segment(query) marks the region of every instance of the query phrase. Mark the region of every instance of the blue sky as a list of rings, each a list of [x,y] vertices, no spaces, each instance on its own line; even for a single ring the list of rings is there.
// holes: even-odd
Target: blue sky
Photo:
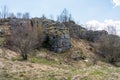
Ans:
[[[118,20],[119,20],[120,16],[120,7],[113,7],[116,5],[114,5],[112,0],[58,0],[60,1],[56,0],[0,0],[0,6],[7,5],[9,7],[9,11],[12,12],[20,12],[24,13],[25,12],[29,12],[32,17],[36,16],[40,17],[43,13],[44,14],[48,17],[50,17],[50,15],[53,15],[55,17],[61,13],[64,8],[68,9],[68,10],[72,15],[75,21],[76,21],[82,24],[83,23],[88,22],[86,21],[94,20],[103,21],[107,19]]]
[[[52,14],[55,19],[63,10],[65,8],[71,13],[75,21],[88,27],[91,27],[92,25],[93,29],[101,30],[99,29],[107,29],[107,26],[114,26],[116,29],[118,35],[120,35],[120,0],[0,0],[0,6],[7,5],[9,9],[9,12],[15,12],[13,13],[22,12],[20,13],[29,12],[32,18],[33,17],[41,17],[43,13],[44,14],[49,18]]]

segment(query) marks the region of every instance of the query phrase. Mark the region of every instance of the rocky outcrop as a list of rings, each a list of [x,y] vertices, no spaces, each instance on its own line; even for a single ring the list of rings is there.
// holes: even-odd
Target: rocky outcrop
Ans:
[[[42,42],[45,47],[48,48],[53,51],[57,52],[61,52],[66,50],[70,48],[71,48],[71,43],[70,39],[71,37],[73,38],[84,39],[95,42],[96,41],[98,40],[100,36],[104,35],[108,35],[107,31],[95,31],[89,30],[89,31],[81,26],[73,22],[70,22],[62,23],[47,19],[43,18],[39,18],[27,19],[14,19],[16,18],[12,19],[5,19],[7,20],[0,19],[0,26],[11,26],[5,29],[15,30],[13,29],[17,26],[24,26],[24,25],[33,28],[31,29],[36,29],[38,31],[44,33],[39,35],[43,36],[41,38],[41,40]],[[0,28],[0,34],[3,34],[4,31],[5,30]]]
[[[75,24],[76,23],[66,22],[65,25],[68,29],[69,27],[70,36],[76,38],[85,38],[86,36],[85,35],[87,30],[79,25]]]
[[[36,27],[43,27],[44,34],[43,41],[44,45],[45,43],[45,47],[49,48],[49,49],[59,53],[60,52],[62,52],[70,48],[71,48],[71,44],[70,40],[69,29],[67,28],[62,24],[61,23],[46,19],[32,19],[32,22],[30,23],[34,24],[31,26]]]
[[[59,53],[64,51],[70,48],[71,48],[71,44],[70,39],[69,29],[64,26],[65,25],[58,22],[53,21],[53,20],[38,18],[34,18],[29,20],[28,19],[24,20],[26,19],[13,19],[9,21],[9,25],[11,25],[10,29],[15,30],[13,29],[17,26],[25,26],[23,25],[28,26],[33,28],[31,29],[36,29],[36,30],[44,32],[40,35],[42,36],[41,38],[43,46],[51,50]]]
[[[54,27],[52,29],[48,29],[46,35],[47,33],[48,41],[49,45],[51,46],[51,50],[55,51],[56,52],[61,52],[66,50],[70,48],[71,48],[70,36],[69,33],[68,29],[64,27],[64,28],[62,28],[61,27],[63,27],[64,26],[60,26],[59,25],[60,28],[56,28],[57,27],[52,26]]]
[[[108,35],[108,32],[104,30],[98,31],[88,30],[79,25],[78,25],[74,23],[66,22],[65,25],[68,29],[69,27],[70,36],[76,38],[81,39],[85,39],[89,41],[93,41],[94,42],[98,40],[100,36],[104,35]]]
[[[86,32],[86,38],[87,40],[95,42],[96,41],[103,35],[108,35],[108,32],[104,30],[98,31],[94,31],[90,30]]]

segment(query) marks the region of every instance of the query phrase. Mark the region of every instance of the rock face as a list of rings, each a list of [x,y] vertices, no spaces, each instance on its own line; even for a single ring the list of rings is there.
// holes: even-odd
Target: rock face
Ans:
[[[25,26],[23,25],[27,26],[31,27],[31,28],[36,30],[40,32],[42,31],[43,34],[40,35],[42,40],[41,41],[46,48],[48,48],[53,51],[57,52],[61,52],[66,50],[70,48],[71,48],[71,43],[70,38],[84,39],[95,42],[96,41],[98,40],[100,36],[104,35],[108,35],[108,33],[107,32],[103,30],[104,31],[95,31],[89,30],[89,31],[81,26],[77,24],[76,24],[73,22],[60,23],[55,21],[43,18],[39,18],[27,19],[19,19],[16,18],[12,19],[8,19],[4,20],[0,19],[0,26],[6,26],[6,25],[10,27],[8,28],[15,30],[13,29],[17,26]],[[3,34],[4,31],[5,30],[0,28],[0,34]]]
[[[66,50],[70,48],[71,48],[70,36],[69,33],[68,29],[65,28],[61,29],[63,28],[58,28],[54,27],[54,29],[50,30],[49,29],[47,33],[48,41],[49,45],[51,46],[51,50],[55,51],[56,52],[61,52]],[[62,27],[61,25],[60,27]]]
[[[45,47],[51,50],[59,53],[64,51],[70,48],[71,48],[71,44],[70,40],[69,29],[64,26],[65,25],[58,22],[53,21],[48,19],[36,18],[34,18],[29,20],[28,19],[24,20],[26,19],[13,19],[9,21],[9,25],[11,25],[10,29],[14,30],[15,26],[22,26],[24,25],[32,27],[33,29],[42,30],[43,34],[41,34],[42,43],[44,46]]]
[[[41,27],[42,25],[44,33],[43,42],[47,48],[49,48],[51,50],[60,53],[58,52],[62,52],[72,47],[71,46],[69,31],[68,28],[67,28],[62,24],[61,23],[50,20],[44,19],[45,20],[39,19],[34,19],[32,20],[33,26],[34,27]]]
[[[66,24],[65,22],[65,25],[68,29],[69,27],[70,36],[76,38],[85,38],[86,36],[85,35],[87,30],[79,25],[78,25],[74,23],[67,22]]]
[[[65,23],[65,26],[69,28],[70,36],[76,38],[81,39],[85,39],[89,41],[93,41],[94,42],[98,40],[100,36],[104,35],[108,35],[108,32],[104,30],[99,31],[95,31],[89,30],[86,29],[81,26],[74,23]]]
[[[104,30],[98,31],[94,31],[90,30],[86,32],[86,38],[87,40],[95,42],[96,41],[103,35],[108,35],[108,32]]]

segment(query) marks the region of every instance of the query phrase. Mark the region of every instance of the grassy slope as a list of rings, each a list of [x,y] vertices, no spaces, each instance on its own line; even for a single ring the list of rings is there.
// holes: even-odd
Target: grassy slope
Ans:
[[[0,80],[120,80],[120,69],[119,67],[115,67],[109,64],[104,63],[99,61],[97,61],[97,65],[93,65],[93,57],[95,57],[95,56],[92,51],[88,50],[90,49],[90,47],[87,42],[86,42],[82,40],[71,39],[73,47],[68,51],[64,52],[61,54],[57,54],[47,50],[43,49],[42,49],[39,51],[34,52],[38,54],[34,55],[30,55],[28,61],[18,61],[19,56],[18,58],[17,56],[14,52],[7,50],[4,51],[0,50]],[[75,61],[70,58],[71,55],[78,53],[76,54],[82,54],[86,59],[88,61],[83,60]],[[31,53],[33,53],[32,51]]]

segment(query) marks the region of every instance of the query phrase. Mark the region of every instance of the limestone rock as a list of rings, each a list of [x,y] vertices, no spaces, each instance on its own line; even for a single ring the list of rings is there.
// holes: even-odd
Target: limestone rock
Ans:
[[[38,18],[34,18],[30,20],[18,19],[16,19],[10,20],[9,24],[10,24],[12,29],[16,28],[13,26],[21,25],[25,25],[30,26],[34,29],[38,29],[43,31],[42,38],[43,44],[44,42],[46,46],[51,50],[59,53],[64,51],[70,48],[71,48],[71,44],[70,39],[69,29],[65,27],[65,25],[58,22],[53,21],[53,20]]]

